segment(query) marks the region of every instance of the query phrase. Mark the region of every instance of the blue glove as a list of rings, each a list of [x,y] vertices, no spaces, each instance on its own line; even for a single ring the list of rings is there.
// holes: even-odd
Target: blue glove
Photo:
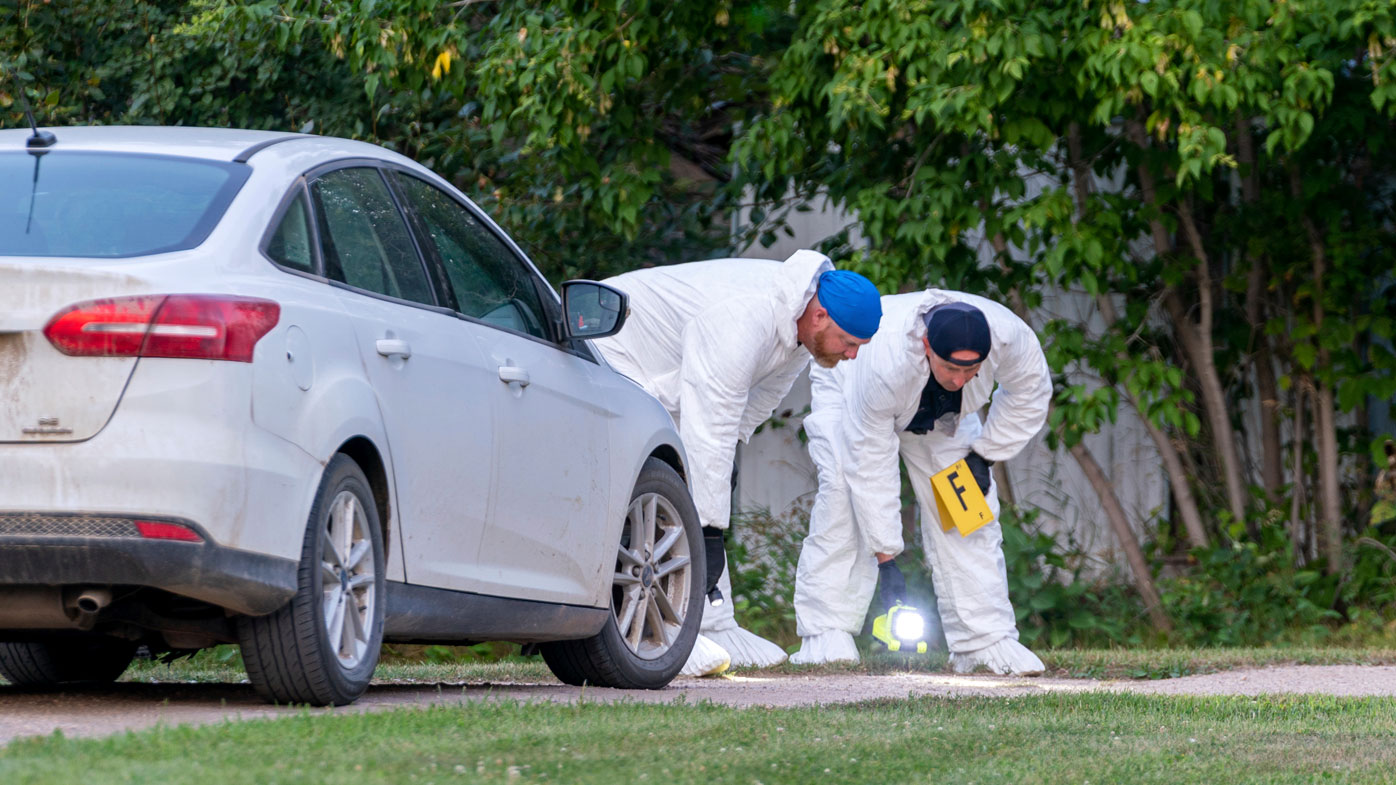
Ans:
[[[898,604],[905,604],[907,592],[904,578],[894,559],[879,564],[878,568],[879,572],[880,594],[884,607],[889,610]]]

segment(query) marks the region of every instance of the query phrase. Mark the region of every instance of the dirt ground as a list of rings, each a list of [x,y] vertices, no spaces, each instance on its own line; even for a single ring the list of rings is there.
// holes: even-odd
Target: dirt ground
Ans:
[[[555,683],[517,683],[385,684],[373,686],[359,702],[350,707],[312,710],[327,713],[363,712],[429,704],[460,705],[480,700],[573,701],[711,702],[736,707],[809,705],[925,695],[948,697],[991,696],[1009,697],[1054,692],[1109,691],[1172,695],[1245,695],[1301,693],[1347,696],[1396,696],[1396,666],[1292,666],[1233,671],[1156,681],[1025,678],[927,673],[738,676],[678,680],[662,691],[638,691],[570,687]],[[0,685],[0,746],[16,738],[60,732],[69,737],[96,737],[163,724],[201,724],[282,716],[304,710],[263,704],[247,684],[120,684],[35,694]]]

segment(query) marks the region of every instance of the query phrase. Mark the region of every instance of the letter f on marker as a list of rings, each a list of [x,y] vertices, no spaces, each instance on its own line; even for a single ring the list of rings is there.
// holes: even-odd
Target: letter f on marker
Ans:
[[[947,480],[954,491],[961,506],[964,511],[968,512],[968,506],[964,499],[964,495],[966,488],[956,482],[959,476],[957,471],[947,475]]]

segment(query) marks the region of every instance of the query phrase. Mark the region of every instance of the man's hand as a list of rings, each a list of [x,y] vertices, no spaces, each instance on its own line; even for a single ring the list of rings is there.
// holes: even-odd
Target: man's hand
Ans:
[[[706,559],[706,578],[704,594],[709,595],[717,588],[721,575],[726,566],[725,545],[725,530],[714,527],[703,527],[704,550]]]
[[[964,459],[969,468],[972,475],[982,493],[987,495],[990,487],[991,477],[990,467],[995,463],[986,459],[971,450]]]
[[[885,608],[889,610],[899,603],[904,604],[906,599],[906,586],[904,578],[899,568],[893,560],[881,562],[878,567],[881,599]]]

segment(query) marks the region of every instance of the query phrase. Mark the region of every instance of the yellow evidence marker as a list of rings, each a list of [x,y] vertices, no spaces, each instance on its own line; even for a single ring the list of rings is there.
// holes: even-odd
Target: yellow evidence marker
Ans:
[[[958,530],[965,537],[995,519],[984,495],[979,489],[966,462],[962,459],[944,470],[930,477],[943,530],[948,532],[952,527]]]

